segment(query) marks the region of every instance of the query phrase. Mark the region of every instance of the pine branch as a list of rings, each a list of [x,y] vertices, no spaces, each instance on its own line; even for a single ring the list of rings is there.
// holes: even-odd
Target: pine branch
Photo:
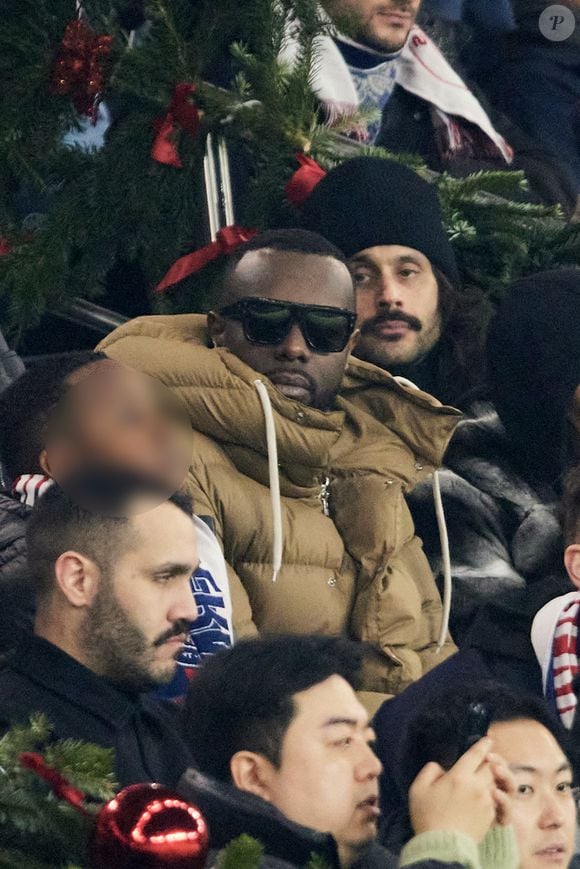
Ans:
[[[264,848],[261,843],[247,835],[243,835],[228,844],[225,849],[220,852],[217,859],[217,865],[218,869],[259,869],[264,853]]]
[[[69,739],[59,741],[47,747],[44,753],[47,764],[57,769],[75,786],[91,797],[103,801],[112,799],[119,788],[114,775],[114,749],[105,749],[99,746]]]

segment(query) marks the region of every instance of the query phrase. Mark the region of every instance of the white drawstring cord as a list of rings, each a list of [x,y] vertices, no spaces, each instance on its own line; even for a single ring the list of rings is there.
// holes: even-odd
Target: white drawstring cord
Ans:
[[[283,539],[280,486],[278,466],[278,453],[274,417],[267,388],[261,380],[257,379],[253,382],[261,402],[265,421],[269,476],[269,481],[271,500],[274,538],[272,551],[273,569],[272,582],[276,581],[282,565]]]
[[[438,527],[442,560],[444,586],[443,591],[443,599],[442,622],[437,647],[438,654],[444,645],[448,635],[452,595],[452,584],[449,540],[441,493],[439,474],[436,469],[433,474],[433,493],[436,517]],[[418,390],[419,388],[413,382],[403,377],[394,377],[399,385]]]

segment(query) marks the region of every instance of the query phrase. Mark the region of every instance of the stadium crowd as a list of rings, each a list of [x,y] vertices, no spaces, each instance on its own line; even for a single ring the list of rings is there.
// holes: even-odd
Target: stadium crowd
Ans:
[[[0,494],[0,731],[43,711],[59,737],[83,739],[113,749],[119,785],[156,781],[176,789],[206,815],[214,852],[244,832],[264,843],[263,867],[300,867],[314,854],[340,869],[416,866],[420,869],[534,869],[576,866],[577,780],[580,764],[578,629],[580,622],[580,267],[536,273],[511,285],[490,322],[479,294],[462,285],[434,189],[412,170],[393,160],[360,155],[331,170],[301,206],[300,225],[261,232],[227,258],[210,313],[137,317],[111,332],[95,350],[79,351],[27,370],[0,394],[0,460],[6,487]],[[573,221],[580,182],[580,25],[568,42],[544,44],[530,24],[538,3],[468,3],[426,3],[423,12],[448,21],[467,20],[471,34],[493,35],[504,46],[461,72],[483,80],[482,65],[495,63],[499,74],[480,99],[417,22],[420,0],[330,0],[322,5],[337,28],[325,40],[313,84],[329,116],[353,104],[380,110],[361,137],[396,150],[418,152],[432,168],[461,174],[487,164],[524,168],[535,198],[560,205]],[[358,14],[357,37],[341,33],[342,16]],[[579,19],[578,2],[563,3]],[[292,33],[284,50],[292,62]]]

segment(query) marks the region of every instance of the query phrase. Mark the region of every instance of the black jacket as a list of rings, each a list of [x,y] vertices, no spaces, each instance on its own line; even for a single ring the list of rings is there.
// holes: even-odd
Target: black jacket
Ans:
[[[393,152],[418,154],[432,170],[439,172],[446,171],[457,178],[481,170],[506,170],[511,168],[524,171],[533,193],[522,193],[521,201],[539,201],[548,204],[560,204],[567,216],[573,212],[576,202],[575,180],[568,165],[538,143],[505,117],[496,112],[490,112],[480,92],[475,94],[491,116],[494,127],[503,135],[514,151],[514,158],[510,168],[499,160],[476,158],[443,160],[439,151],[431,115],[431,104],[397,85],[383,111],[381,128],[375,144]]]
[[[6,492],[0,491],[0,658],[15,647],[23,632],[30,633],[32,629],[35,607],[34,593],[29,577],[26,561],[25,527],[32,508],[22,504]]]
[[[190,761],[188,750],[179,736],[172,708],[163,706],[149,697],[124,692],[107,680],[95,674],[57,647],[33,634],[9,657],[0,673],[0,732],[4,732],[15,723],[26,723],[32,713],[43,712],[53,725],[55,739],[74,738],[115,750],[117,779],[121,787],[140,782],[158,782],[174,788]]]
[[[200,810],[208,823],[212,852],[219,851],[235,838],[245,834],[257,839],[264,846],[265,854],[261,865],[263,869],[300,869],[306,865],[313,855],[320,857],[330,869],[340,869],[336,844],[332,836],[314,831],[291,822],[270,804],[252,794],[241,791],[232,786],[209,778],[192,769],[188,769],[178,785],[179,793]],[[399,860],[377,844],[371,843],[351,869],[395,869]],[[417,869],[460,869],[460,864],[427,860],[412,864]],[[209,865],[214,863],[210,858]]]

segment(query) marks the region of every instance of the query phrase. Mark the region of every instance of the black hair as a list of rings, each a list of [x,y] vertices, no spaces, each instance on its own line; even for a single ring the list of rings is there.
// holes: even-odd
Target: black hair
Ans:
[[[347,266],[347,260],[339,248],[318,233],[298,228],[283,228],[261,232],[236,250],[229,258],[218,289],[217,296],[221,306],[229,296],[231,275],[243,257],[249,252],[268,249],[277,251],[329,257],[337,260]]]
[[[492,714],[490,723],[523,720],[533,720],[544,726],[554,737],[567,757],[571,758],[571,750],[565,730],[558,720],[550,711],[543,699],[529,693],[514,689],[506,685],[488,680],[457,686],[444,692],[431,695],[409,726],[398,773],[402,793],[406,792],[420,771],[428,762],[435,761],[447,770],[454,765],[462,748],[459,742],[463,722],[469,705],[475,702],[484,704]]]
[[[564,543],[566,547],[574,543],[580,542],[580,466],[576,465],[569,471],[564,480],[562,497],[560,505],[560,515],[564,538]]]
[[[75,372],[87,366],[108,358],[103,352],[83,351],[68,354],[27,370],[0,395],[0,460],[11,483],[19,474],[42,472],[39,463],[39,456],[44,448],[47,425],[52,412],[69,388],[68,378]]]
[[[82,506],[57,484],[53,483],[36,503],[27,523],[26,532],[27,561],[38,598],[48,597],[54,588],[54,565],[60,555],[68,550],[76,551],[95,562],[102,571],[108,570],[121,553],[130,547],[132,538],[130,517],[114,516],[88,510]],[[192,499],[186,493],[178,492],[166,499],[191,518],[193,514]],[[127,498],[134,494],[132,480],[127,490]],[[116,470],[111,476],[117,476]]]
[[[184,710],[184,734],[199,770],[221,781],[230,781],[230,761],[238,751],[245,750],[264,755],[274,766],[279,766],[284,735],[295,714],[294,696],[337,674],[357,690],[365,647],[340,637],[316,636],[281,636],[241,641],[232,648],[221,652],[206,660],[195,679],[191,682]]]
[[[482,291],[456,287],[438,267],[431,265],[437,282],[442,345],[448,349],[447,365],[450,371],[442,373],[453,387],[454,394],[444,400],[458,403],[462,395],[484,384],[485,378],[485,347],[487,330],[492,310]]]

